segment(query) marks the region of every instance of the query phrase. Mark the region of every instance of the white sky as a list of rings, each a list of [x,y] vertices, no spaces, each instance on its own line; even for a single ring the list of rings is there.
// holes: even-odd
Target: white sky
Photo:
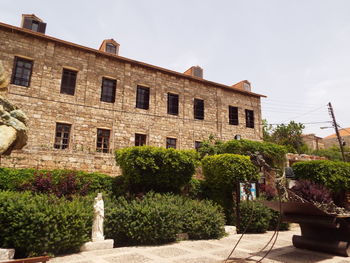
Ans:
[[[262,113],[269,123],[280,123],[292,120],[304,123],[330,121],[326,104],[331,101],[340,127],[350,127],[350,0],[340,0],[211,0],[108,0],[100,1],[84,0],[61,0],[57,1],[41,0],[2,0],[0,4],[0,22],[20,26],[21,13],[33,13],[44,20],[47,24],[46,34],[65,40],[98,49],[103,39],[113,38],[121,44],[119,55],[181,72],[193,65],[199,65],[204,68],[204,79],[230,85],[245,79],[252,83],[252,91],[269,96],[262,100]],[[305,133],[315,133],[321,137],[334,133],[332,129],[319,129],[330,124],[326,123],[306,124]]]

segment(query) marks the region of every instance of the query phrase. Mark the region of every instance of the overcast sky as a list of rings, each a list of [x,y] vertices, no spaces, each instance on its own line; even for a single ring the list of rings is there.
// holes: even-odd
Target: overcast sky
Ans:
[[[68,41],[98,49],[103,39],[113,38],[121,44],[119,55],[181,72],[193,65],[199,65],[204,68],[204,79],[230,85],[245,79],[252,83],[252,91],[266,95],[267,99],[262,99],[262,115],[270,124],[286,123],[292,120],[305,123],[305,133],[315,133],[321,137],[334,133],[332,129],[320,129],[320,127],[329,127],[330,123],[316,123],[330,121],[326,103],[332,102],[339,125],[343,127],[350,127],[350,0],[344,0],[215,0],[168,0],[108,0],[100,1],[62,0],[56,1],[40,0],[0,0],[0,22],[20,26],[21,13],[34,13],[47,23],[46,34]]]

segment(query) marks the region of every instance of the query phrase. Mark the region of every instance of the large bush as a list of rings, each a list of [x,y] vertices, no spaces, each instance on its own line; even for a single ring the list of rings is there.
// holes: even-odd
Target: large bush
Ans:
[[[306,179],[314,182],[318,184],[323,185],[335,193],[340,193],[348,190],[350,186],[350,163],[329,161],[323,160],[317,160],[315,161],[311,161],[299,162],[295,163],[292,167],[297,179]]]
[[[122,149],[116,151],[116,158],[117,164],[121,167],[123,175],[127,184],[133,192],[146,192],[152,190],[159,192],[179,192],[182,186],[189,182],[195,171],[197,152],[190,150],[184,150],[166,149],[157,147],[145,146],[138,147],[134,147]]]
[[[265,233],[269,228],[271,218],[272,220],[272,215],[271,210],[262,204],[256,201],[242,201],[240,204],[240,229],[237,231],[242,232],[247,226],[246,233]]]
[[[47,170],[25,169],[4,168],[0,168],[0,190],[7,190],[18,191],[29,190],[35,192],[53,194],[60,196],[70,196],[75,194],[84,195],[97,191],[110,192],[112,191],[112,183],[114,179],[108,175],[97,173],[89,173],[81,171],[65,170]]]
[[[90,239],[93,213],[91,198],[78,198],[71,201],[51,195],[33,194],[29,192],[22,193],[7,191],[0,191],[0,247],[5,248],[15,248],[16,253],[16,257],[22,257],[40,255],[47,253],[52,254],[59,254],[73,252],[77,252],[82,244]]]
[[[207,189],[207,196],[223,207],[226,215],[226,222],[229,224],[234,224],[234,219],[233,211],[234,203],[233,196],[235,196],[236,186],[240,182],[256,181],[258,178],[256,167],[251,162],[249,157],[235,154],[223,154],[219,155],[208,156],[202,159],[203,173],[206,180],[205,185]]]
[[[148,244],[159,244],[176,240],[176,234],[187,232],[192,239],[220,238],[224,233],[224,218],[219,208],[208,201],[198,201],[179,196],[168,194],[163,195],[159,194],[155,194],[151,192],[139,199],[128,200],[123,197],[119,197],[116,201],[107,200],[106,205],[106,209],[105,234],[107,238],[114,238],[116,246],[125,245]]]
[[[219,141],[212,138],[208,140],[203,142],[201,147],[199,151],[202,157],[209,155],[229,153],[244,155],[247,155],[257,153],[261,154],[265,160],[268,164],[274,167],[282,167],[284,163],[285,159],[285,155],[287,152],[287,148],[283,146],[271,143],[246,140],[232,140],[225,142]]]

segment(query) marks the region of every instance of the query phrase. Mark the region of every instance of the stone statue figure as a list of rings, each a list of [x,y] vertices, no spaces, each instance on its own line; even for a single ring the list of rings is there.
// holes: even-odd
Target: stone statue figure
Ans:
[[[2,93],[6,91],[9,83],[8,77],[6,75],[3,66],[0,60],[0,155],[9,155],[12,150],[19,149],[23,148],[27,142],[27,125],[26,127],[27,118],[25,114],[1,95]]]
[[[104,202],[102,198],[102,193],[98,193],[97,197],[95,197],[94,204],[94,217],[92,231],[92,241],[94,242],[99,241],[103,241],[104,239],[103,227],[104,215]]]

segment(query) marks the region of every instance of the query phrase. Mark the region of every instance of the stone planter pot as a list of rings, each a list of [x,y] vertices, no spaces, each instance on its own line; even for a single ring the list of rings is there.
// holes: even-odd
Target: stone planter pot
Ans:
[[[349,257],[350,255],[350,216],[334,215],[326,213],[310,203],[305,203],[289,201],[287,202],[282,202],[281,208],[282,214],[282,222],[299,223],[301,230],[301,236],[297,235],[293,235],[293,245],[298,248],[313,250]],[[266,206],[276,211],[280,210],[279,201],[260,201]]]

